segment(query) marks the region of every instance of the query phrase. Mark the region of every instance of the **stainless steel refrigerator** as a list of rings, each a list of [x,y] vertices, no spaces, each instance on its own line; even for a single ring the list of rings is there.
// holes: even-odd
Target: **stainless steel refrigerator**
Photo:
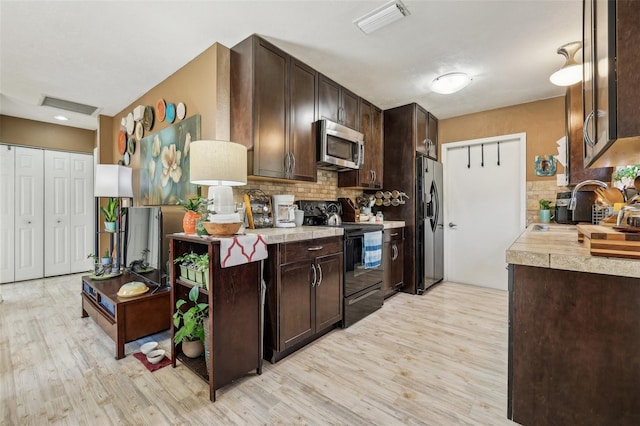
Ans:
[[[442,280],[444,275],[444,235],[443,212],[443,181],[442,164],[425,156],[418,155],[416,159],[416,253],[416,290],[418,294],[424,293],[428,288]]]

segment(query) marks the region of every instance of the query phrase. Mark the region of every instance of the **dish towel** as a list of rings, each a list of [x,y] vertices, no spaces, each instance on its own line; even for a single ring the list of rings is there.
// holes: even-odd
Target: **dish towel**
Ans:
[[[220,238],[220,259],[221,267],[225,268],[238,265],[252,262],[262,260],[267,258],[267,245],[262,236],[258,234],[247,234],[234,236],[230,238]]]
[[[382,231],[378,231],[374,232],[370,232],[364,233],[364,239],[363,262],[365,269],[376,268],[381,265],[382,257]]]

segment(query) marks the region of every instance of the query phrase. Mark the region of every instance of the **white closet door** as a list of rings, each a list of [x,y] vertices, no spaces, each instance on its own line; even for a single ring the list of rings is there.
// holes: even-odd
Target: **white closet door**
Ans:
[[[93,245],[95,236],[94,223],[94,209],[95,201],[93,195],[93,155],[71,153],[70,158],[71,181],[70,186],[70,233],[71,245],[70,254],[71,262],[70,267],[71,273],[87,271],[93,267],[93,261],[87,258],[88,254],[93,253]]]
[[[70,239],[70,168],[69,153],[45,150],[44,155],[44,168],[46,177],[44,181],[44,204],[45,208],[44,223],[44,276],[50,276],[66,274],[70,274],[70,254],[71,250]]]
[[[25,280],[43,277],[44,269],[43,250],[44,210],[44,198],[43,183],[44,175],[43,162],[44,154],[42,150],[16,147],[15,152],[15,261],[15,281]]]
[[[15,235],[14,187],[15,181],[14,175],[15,171],[15,148],[7,145],[0,145],[0,283],[6,283],[15,281],[14,255]]]

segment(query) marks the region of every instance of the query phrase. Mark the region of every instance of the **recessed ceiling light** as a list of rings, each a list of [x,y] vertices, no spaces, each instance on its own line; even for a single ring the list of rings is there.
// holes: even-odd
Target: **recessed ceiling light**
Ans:
[[[431,89],[435,92],[441,94],[449,94],[454,93],[462,89],[467,86],[471,82],[471,78],[468,74],[461,72],[452,72],[440,76],[434,79],[431,85]]]
[[[61,115],[57,115],[53,117],[55,119],[61,121],[66,121],[70,120],[65,116]]]
[[[365,34],[368,34],[410,14],[405,5],[399,0],[392,0],[359,18],[353,21]]]

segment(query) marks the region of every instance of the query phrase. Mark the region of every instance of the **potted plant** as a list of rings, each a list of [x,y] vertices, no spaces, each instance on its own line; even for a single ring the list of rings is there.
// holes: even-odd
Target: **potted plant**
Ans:
[[[208,252],[200,255],[195,255],[193,260],[193,264],[196,273],[195,277],[197,283],[201,284],[206,289],[208,289],[209,281],[209,257]]]
[[[206,211],[209,204],[209,200],[200,196],[195,196],[186,201],[179,200],[177,204],[178,204],[184,208],[185,212],[183,219],[183,229],[186,234],[196,234],[196,223]]]
[[[173,324],[177,329],[174,335],[174,342],[176,345],[182,343],[182,352],[188,357],[195,358],[201,355],[204,351],[203,341],[204,339],[204,321],[207,314],[209,305],[206,303],[198,303],[199,291],[199,287],[195,286],[188,292],[188,297],[193,305],[184,311],[184,305],[189,303],[182,299],[177,300],[176,305],[176,310],[173,316]]]
[[[551,213],[551,209],[550,205],[551,201],[544,199],[540,199],[539,202],[539,208],[540,206],[539,215],[539,219],[541,223],[549,223],[552,218]]]
[[[179,263],[180,271],[180,278],[192,280],[194,278],[193,274],[188,273],[191,270],[193,270],[192,265],[195,255],[192,251],[191,253],[186,253],[174,259],[174,265]],[[191,279],[190,277],[191,274]]]
[[[118,207],[119,203],[117,198],[109,198],[106,206],[100,206],[100,210],[104,216],[105,222],[105,227],[106,231],[111,232],[115,232],[116,227],[116,223],[118,211]]]

